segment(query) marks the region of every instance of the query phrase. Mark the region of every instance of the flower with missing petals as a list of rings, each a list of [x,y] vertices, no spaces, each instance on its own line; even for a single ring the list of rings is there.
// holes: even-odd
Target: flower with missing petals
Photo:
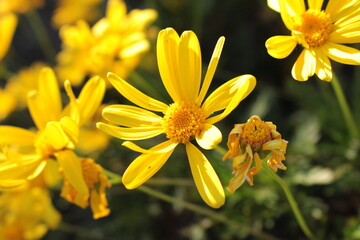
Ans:
[[[173,28],[168,28],[159,32],[157,43],[157,57],[159,69],[163,84],[174,102],[169,105],[154,99],[144,94],[113,73],[108,74],[109,81],[122,95],[140,107],[125,105],[113,105],[106,107],[103,111],[103,117],[112,124],[98,123],[98,128],[115,137],[125,140],[137,140],[148,139],[164,133],[168,140],[148,150],[143,149],[130,142],[124,142],[125,147],[143,153],[133,161],[125,172],[122,179],[126,188],[131,189],[138,187],[150,178],[165,164],[177,145],[185,144],[192,174],[197,188],[202,198],[209,206],[217,208],[224,204],[225,198],[222,185],[215,171],[205,156],[190,142],[195,139],[200,147],[207,149],[213,149],[222,139],[222,135],[219,129],[213,125],[224,118],[255,88],[256,80],[252,75],[243,75],[228,81],[222,85],[204,100],[216,68],[224,42],[224,36],[219,39],[212,57],[204,80],[201,85],[201,71],[202,67],[200,47],[196,35],[191,31],[185,31],[180,37]]]
[[[271,155],[266,164],[271,167],[275,173],[278,169],[286,170],[286,168],[282,162],[285,158],[287,143],[288,142],[282,139],[280,133],[276,131],[276,127],[273,123],[262,121],[259,117],[254,115],[245,124],[236,124],[230,133],[228,139],[228,144],[229,151],[224,155],[223,160],[230,158],[234,158],[232,164],[234,177],[230,181],[229,186],[226,188],[232,193],[242,185],[245,180],[252,186],[253,184],[253,176],[259,172],[263,163],[261,159],[271,153]],[[253,162],[255,162],[255,167],[250,168]]]
[[[345,64],[360,65],[360,51],[354,48],[343,45],[344,44],[360,43],[360,17],[360,1],[348,0],[341,1],[337,0],[329,0],[325,9],[322,9],[323,4],[323,0],[308,0],[308,9],[306,9],[304,0],[268,0],[268,5],[273,9],[279,11],[285,25],[291,32],[291,36],[275,36],[268,39],[265,44],[268,52],[272,57],[280,59],[287,57],[293,51],[297,44],[301,44],[304,48],[295,63],[292,69],[292,75],[295,80],[304,81],[315,74],[322,80],[327,81],[331,81],[332,77],[332,71],[331,64],[329,59]]]

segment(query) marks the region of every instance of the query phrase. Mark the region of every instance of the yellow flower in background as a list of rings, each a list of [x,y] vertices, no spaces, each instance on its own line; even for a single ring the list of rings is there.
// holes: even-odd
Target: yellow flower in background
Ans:
[[[133,189],[141,185],[154,175],[163,165],[171,155],[177,145],[181,143],[185,144],[192,173],[197,188],[202,198],[209,206],[217,208],[223,205],[225,200],[223,188],[217,175],[210,163],[197,147],[192,144],[191,140],[195,139],[200,146],[205,149],[213,149],[222,139],[222,135],[219,129],[213,125],[228,115],[255,87],[256,81],[254,77],[250,75],[239,76],[225,83],[204,100],[217,66],[224,42],[224,37],[220,38],[216,46],[203,82],[201,83],[201,74],[202,66],[200,46],[196,35],[191,31],[186,31],[179,37],[175,30],[170,27],[159,32],[157,43],[157,57],[162,83],[175,103],[169,105],[154,99],[134,88],[120,77],[112,73],[107,74],[109,81],[122,95],[139,107],[124,105],[110,105],[103,110],[103,117],[112,124],[98,123],[98,128],[115,137],[125,140],[138,140],[147,139],[165,133],[168,140],[148,150],[143,149],[128,141],[124,142],[123,145],[142,154],[133,161],[124,173],[122,180],[126,188]],[[165,114],[160,116],[152,111]]]
[[[348,0],[344,1],[333,0],[329,0],[325,9],[322,9],[323,1],[312,0],[308,0],[308,9],[306,9],[304,0],[268,0],[269,6],[275,10],[278,10],[286,27],[291,31],[291,36],[275,36],[268,39],[265,44],[268,52],[272,57],[280,59],[287,57],[293,51],[297,44],[301,44],[304,48],[294,65],[292,69],[292,75],[295,80],[304,81],[315,74],[322,80],[327,81],[331,81],[332,77],[332,71],[331,64],[329,59],[345,64],[360,65],[360,51],[342,44],[360,43],[360,34],[359,30],[360,26],[360,2]]]
[[[52,17],[52,21],[54,25],[58,28],[62,26],[62,25],[75,23],[78,20],[82,19],[88,21],[92,21],[96,19],[100,15],[98,9],[100,4],[104,0],[79,0],[75,1],[71,0],[57,0],[57,7]]]
[[[81,161],[82,173],[84,180],[89,190],[89,193],[80,192],[75,188],[69,179],[65,177],[64,184],[62,189],[61,196],[67,200],[83,208],[89,207],[89,202],[93,213],[93,218],[96,219],[107,216],[110,212],[106,205],[108,205],[105,193],[105,189],[111,187],[111,185],[101,166],[95,163],[92,159],[88,158],[81,158],[80,161]],[[76,154],[72,155],[76,158]]]
[[[61,219],[61,216],[53,206],[51,200],[49,193],[46,189],[35,187],[22,189],[20,191],[8,191],[0,194],[0,239],[5,240],[41,239],[49,229],[55,229],[58,225]]]
[[[19,13],[25,13],[30,11],[34,9],[35,8],[39,8],[43,7],[44,3],[45,3],[44,0],[1,0],[0,3],[0,15],[4,13],[10,13],[8,12]]]
[[[102,77],[106,76],[107,72],[113,72],[125,78],[139,63],[142,54],[148,50],[150,46],[145,32],[148,25],[157,18],[157,14],[155,10],[147,9],[143,10],[135,9],[128,13],[124,2],[120,0],[109,0],[107,4],[106,16],[98,21],[94,26],[90,28],[89,24],[82,20],[78,21],[75,25],[65,25],[60,30],[60,36],[62,40],[62,50],[57,56],[58,64],[57,71],[61,80],[69,79],[73,86],[81,84],[86,75],[98,75]]]
[[[234,157],[232,166],[234,170],[233,169],[234,178],[232,178],[227,188],[230,193],[234,193],[246,180],[252,187],[253,183],[253,176],[260,171],[262,164],[261,158],[266,156],[271,152],[271,157],[267,160],[267,165],[271,167],[275,173],[279,169],[286,170],[286,168],[282,162],[285,158],[286,149],[287,145],[287,141],[283,140],[280,133],[276,131],[276,126],[271,122],[262,121],[258,116],[254,115],[244,124],[235,124],[235,126],[230,133],[228,139],[228,144],[229,151],[224,155],[223,160]],[[254,160],[256,166],[250,168]]]
[[[7,13],[1,14],[0,12],[0,61],[1,61],[7,52],[11,43],[16,27],[17,23],[17,18],[15,14],[11,13]]]
[[[36,133],[32,131],[12,126],[0,126],[0,143],[5,147],[3,161],[0,162],[0,188],[13,188],[21,185],[34,178],[44,171],[48,161],[56,159],[64,173],[65,177],[70,180],[73,186],[80,192],[87,195],[89,191],[82,174],[81,160],[77,158],[73,151],[78,141],[79,130],[93,115],[101,103],[105,90],[105,84],[104,80],[98,77],[94,77],[89,80],[82,89],[78,98],[76,99],[73,93],[69,82],[65,81],[65,89],[70,99],[68,107],[62,108],[61,95],[58,83],[53,71],[49,68],[44,68],[39,78],[38,90],[28,93],[28,107],[34,122],[38,130]]]
[[[21,70],[14,76],[10,78],[4,88],[0,90],[0,102],[4,104],[0,104],[0,120],[4,119],[12,112],[16,109],[20,109],[26,107],[27,93],[33,90],[37,90],[37,84],[40,73],[45,64],[39,62],[33,64],[29,67]]]

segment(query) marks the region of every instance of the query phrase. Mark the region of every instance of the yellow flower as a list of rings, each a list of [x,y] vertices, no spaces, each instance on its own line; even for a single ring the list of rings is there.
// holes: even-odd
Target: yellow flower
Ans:
[[[291,32],[291,36],[275,36],[268,39],[265,44],[268,52],[272,57],[280,59],[287,57],[293,51],[297,44],[301,44],[304,48],[294,65],[292,69],[292,75],[295,80],[304,81],[315,74],[322,80],[327,81],[331,81],[332,77],[332,71],[331,64],[329,59],[345,64],[360,65],[360,51],[342,44],[360,43],[360,34],[359,30],[360,26],[360,1],[346,1],[330,0],[324,10],[322,10],[323,1],[312,0],[308,0],[308,10],[305,6],[304,0],[268,0],[269,6],[275,10],[279,10],[283,21],[285,25]]]
[[[55,26],[59,27],[66,24],[70,24],[74,23],[78,20],[82,19],[88,21],[92,21],[96,19],[99,15],[99,10],[98,12],[99,5],[103,0],[79,0],[75,1],[69,0],[58,0],[57,3],[58,5],[52,17],[52,21]]]
[[[271,157],[267,160],[267,165],[271,167],[273,171],[277,172],[278,169],[286,170],[286,168],[282,162],[285,158],[286,149],[287,145],[287,141],[281,139],[281,134],[276,131],[276,126],[271,122],[263,122],[258,116],[254,115],[244,124],[236,124],[230,133],[228,139],[228,144],[229,151],[224,155],[223,160],[230,158],[234,158],[232,163],[234,177],[230,182],[227,188],[230,193],[234,192],[243,184],[245,180],[252,186],[253,184],[253,176],[259,172],[262,165],[262,161],[261,159],[262,155],[271,153]],[[250,168],[254,160],[255,162],[255,167]]]
[[[82,20],[78,21],[75,25],[65,25],[60,30],[60,36],[63,42],[62,45],[63,50],[58,54],[58,65],[57,70],[61,80],[68,79],[74,85],[80,85],[86,75],[98,75],[102,77],[106,76],[107,72],[111,71],[125,78],[139,63],[141,55],[148,50],[150,46],[145,32],[146,28],[157,16],[156,11],[149,9],[142,10],[134,9],[128,15],[125,3],[121,0],[109,0],[107,6],[106,17],[102,18],[91,28],[88,23]]]
[[[89,190],[90,191],[86,193],[80,192],[74,187],[69,179],[65,177],[64,184],[62,189],[61,196],[67,200],[83,208],[88,207],[89,203],[93,213],[93,218],[96,219],[106,216],[111,212],[107,207],[107,201],[105,193],[105,188],[110,187],[111,185],[107,177],[103,172],[102,167],[97,164],[90,158],[86,158],[76,159],[76,155],[74,154],[74,161],[80,161],[82,168],[82,174],[85,182]]]
[[[252,75],[244,75],[233,79],[225,83],[216,90],[203,102],[216,69],[224,42],[224,37],[219,38],[203,82],[201,83],[201,71],[202,67],[200,47],[196,35],[191,31],[186,31],[179,37],[175,30],[170,27],[159,32],[157,43],[157,57],[162,83],[175,103],[168,105],[144,94],[113,73],[108,74],[109,81],[122,95],[139,107],[124,105],[113,105],[106,107],[103,111],[103,117],[111,123],[121,126],[102,123],[98,123],[98,128],[115,137],[125,140],[136,140],[147,139],[165,133],[168,140],[148,150],[143,149],[128,141],[123,143],[127,148],[143,153],[133,161],[124,173],[122,180],[126,188],[133,189],[144,183],[158,171],[171,155],[177,145],[181,143],[185,144],[190,165],[197,189],[205,202],[212,207],[217,208],[224,204],[224,192],[220,181],[213,168],[205,156],[190,141],[195,139],[200,146],[205,149],[212,149],[221,141],[222,137],[220,130],[213,125],[228,115],[255,87],[256,81]],[[164,113],[162,117],[150,111]],[[215,111],[219,115],[212,115]]]
[[[44,0],[1,0],[0,3],[0,15],[4,13],[14,12],[15,13],[25,13],[30,11],[34,9],[35,8],[41,8],[44,4]]]
[[[9,191],[1,193],[0,198],[0,239],[5,240],[41,239],[49,229],[55,229],[59,224],[61,217],[57,211],[52,205],[50,196],[47,190],[39,187],[30,187],[32,188],[21,189],[21,191]]]
[[[0,14],[0,61],[1,61],[7,52],[10,45],[16,28],[17,22],[17,18],[15,14],[11,13],[3,13],[5,14]]]

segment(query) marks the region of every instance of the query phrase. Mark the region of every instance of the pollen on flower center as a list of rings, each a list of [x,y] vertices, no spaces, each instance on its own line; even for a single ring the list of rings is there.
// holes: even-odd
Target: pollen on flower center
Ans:
[[[206,119],[202,109],[193,102],[178,102],[169,106],[169,107],[166,111],[162,122],[167,138],[179,143],[186,143],[192,139],[195,136],[203,131]]]
[[[259,150],[260,150],[262,144],[263,144],[271,140],[272,140],[271,129],[266,122],[262,121],[259,117],[255,116],[252,116],[248,121],[248,122],[243,125],[242,133],[240,138],[242,139],[245,144],[250,145],[255,152]]]
[[[311,47],[317,47],[322,45],[326,43],[329,38],[330,34],[332,31],[332,22],[329,14],[328,14],[323,11],[308,10],[302,14],[301,18],[300,23],[294,26],[294,30],[301,32],[304,36],[306,43]]]

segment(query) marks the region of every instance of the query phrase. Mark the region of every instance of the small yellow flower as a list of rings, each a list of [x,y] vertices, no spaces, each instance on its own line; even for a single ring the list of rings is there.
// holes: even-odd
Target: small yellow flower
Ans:
[[[72,24],[81,19],[88,21],[92,21],[96,19],[99,15],[99,6],[102,0],[78,0],[74,1],[70,0],[58,0],[57,3],[58,5],[52,17],[52,21],[55,26],[59,27],[66,24]]]
[[[227,188],[229,192],[233,193],[243,184],[245,180],[252,186],[253,184],[253,176],[260,171],[262,164],[261,157],[264,157],[271,152],[271,157],[267,160],[267,165],[271,167],[275,172],[279,169],[286,170],[286,168],[282,162],[285,158],[287,143],[288,142],[282,139],[280,133],[276,131],[276,127],[273,123],[262,121],[259,117],[254,115],[244,124],[236,124],[230,133],[228,139],[228,144],[229,151],[224,155],[223,160],[234,157],[232,166],[234,170],[233,169],[234,178],[232,178]],[[255,167],[250,168],[254,160],[255,162]]]
[[[142,154],[133,161],[124,173],[122,180],[126,188],[131,189],[138,187],[154,175],[168,159],[177,145],[181,143],[185,144],[191,170],[197,188],[202,198],[209,206],[217,208],[224,204],[225,199],[222,185],[215,171],[205,156],[191,142],[194,138],[203,149],[213,149],[222,139],[222,135],[219,129],[213,125],[224,118],[254,89],[256,82],[255,78],[250,75],[239,76],[225,83],[204,100],[217,66],[224,42],[224,37],[219,38],[203,82],[201,83],[201,73],[202,67],[200,46],[196,35],[191,31],[185,31],[180,37],[173,28],[168,28],[159,32],[157,43],[157,57],[162,83],[175,103],[169,105],[154,99],[141,92],[113,73],[108,74],[109,81],[122,95],[140,107],[125,105],[113,105],[106,107],[103,111],[103,117],[113,124],[98,123],[98,128],[115,137],[125,140],[136,140],[147,139],[165,133],[168,140],[148,150],[142,149],[131,142],[125,141],[123,145]],[[150,111],[163,113],[163,117]]]
[[[335,61],[345,64],[360,65],[360,51],[342,44],[360,43],[360,18],[358,17],[360,13],[360,1],[347,1],[329,0],[325,9],[322,11],[323,0],[308,0],[308,9],[306,9],[304,0],[268,0],[269,6],[275,10],[279,11],[285,25],[291,32],[291,36],[275,36],[268,39],[265,44],[268,52],[272,57],[280,59],[287,57],[293,51],[297,44],[301,44],[304,48],[294,65],[292,69],[292,75],[295,80],[304,81],[315,74],[322,80],[327,81],[331,81],[332,77],[332,70],[329,58]]]
[[[72,85],[80,85],[86,75],[98,75],[102,77],[106,77],[107,72],[113,72],[125,78],[139,63],[142,54],[150,48],[146,33],[146,29],[149,24],[156,19],[157,15],[156,10],[148,9],[143,10],[135,9],[127,14],[126,4],[121,0],[109,0],[107,4],[106,16],[98,21],[94,26],[90,28],[89,24],[83,20],[79,20],[75,25],[64,25],[60,30],[60,36],[62,40],[62,46],[63,50],[58,54],[58,64],[57,71],[61,80],[69,79]]]
[[[0,239],[7,240],[41,239],[49,229],[55,229],[60,222],[61,216],[53,206],[51,202],[51,198],[49,192],[45,189],[37,187],[31,187],[17,191],[9,191],[1,193],[0,198]]]
[[[74,187],[69,179],[65,177],[64,184],[61,192],[61,196],[67,200],[83,208],[89,207],[89,202],[93,213],[93,218],[96,219],[107,216],[111,212],[107,207],[108,204],[105,193],[105,189],[112,186],[111,185],[106,175],[104,174],[103,169],[100,165],[96,164],[92,159],[88,158],[76,158],[76,155],[74,155],[74,161],[80,161],[82,169],[82,175],[87,186],[90,192],[80,192]]]

